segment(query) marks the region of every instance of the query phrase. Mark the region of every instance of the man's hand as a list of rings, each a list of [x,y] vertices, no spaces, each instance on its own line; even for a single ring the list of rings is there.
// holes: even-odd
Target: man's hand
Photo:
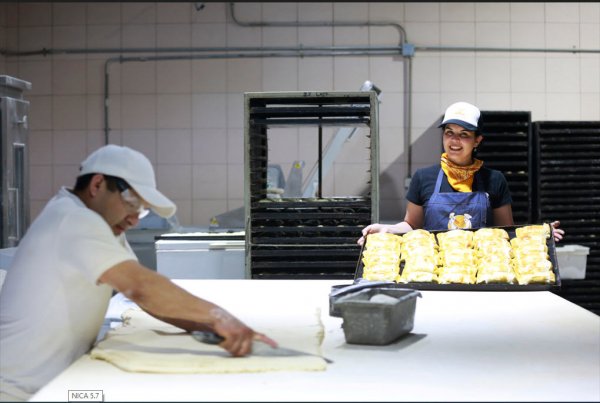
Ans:
[[[273,347],[277,346],[277,342],[262,334],[254,331],[224,309],[210,302],[195,296],[175,284],[164,276],[140,265],[137,261],[129,260],[120,263],[105,271],[97,281],[101,284],[108,284],[125,295],[153,317],[190,332],[196,330],[207,331],[214,331],[225,339],[218,345],[235,356],[243,356],[251,352],[253,340],[261,341]]]
[[[248,354],[252,351],[252,341],[257,340],[269,345],[274,348],[277,347],[277,343],[265,335],[257,332],[247,326],[224,309],[218,307],[213,309],[209,312],[215,321],[213,326],[215,331],[226,339],[218,345],[234,356],[244,356]]]

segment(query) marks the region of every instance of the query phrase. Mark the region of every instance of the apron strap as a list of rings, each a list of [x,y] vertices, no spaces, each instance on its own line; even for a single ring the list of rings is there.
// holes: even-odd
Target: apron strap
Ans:
[[[440,192],[442,180],[444,175],[444,173],[442,168],[440,168],[436,182],[434,190],[434,194]]]

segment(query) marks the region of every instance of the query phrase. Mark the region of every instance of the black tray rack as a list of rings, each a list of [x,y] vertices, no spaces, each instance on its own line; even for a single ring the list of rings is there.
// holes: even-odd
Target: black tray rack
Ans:
[[[561,282],[556,254],[555,243],[554,239],[551,235],[547,240],[548,253],[556,280],[554,284],[531,284],[525,285],[502,283],[460,284],[440,284],[432,282],[387,283],[381,286],[397,288],[406,288],[422,290],[466,291],[547,291],[558,290],[561,286]],[[361,252],[361,259],[358,260],[354,279],[354,283],[361,283],[368,284],[370,281],[362,279],[364,265],[362,261],[362,253],[365,243]],[[494,227],[505,229],[512,240],[516,235],[516,228],[523,226],[516,225],[510,226]],[[429,231],[434,234],[447,231]],[[476,231],[473,229],[467,229],[471,231]],[[403,269],[404,262],[401,266]]]
[[[533,160],[531,112],[509,111],[482,111],[480,119],[482,132],[484,139],[478,150],[476,157],[484,161],[484,166],[501,171],[507,180],[513,201],[512,205],[514,222],[518,225],[532,223],[533,205],[533,179],[530,170]]]
[[[559,220],[566,233],[562,243],[588,246],[590,250],[587,260],[586,278],[582,280],[564,280],[561,290],[557,294],[595,313],[600,315],[600,122],[572,121],[541,121],[534,123],[533,130],[536,147],[535,166],[537,174],[536,185],[538,192],[535,202],[535,218],[536,222]]]
[[[378,110],[378,100],[374,91],[366,92],[266,92],[245,94],[245,167],[246,277],[254,279],[352,279],[360,249],[356,242],[363,227],[378,220],[379,193]],[[268,131],[271,127],[310,126],[329,126],[364,127],[370,140],[370,181],[365,184],[366,194],[336,197],[292,198],[273,199],[267,197]]]

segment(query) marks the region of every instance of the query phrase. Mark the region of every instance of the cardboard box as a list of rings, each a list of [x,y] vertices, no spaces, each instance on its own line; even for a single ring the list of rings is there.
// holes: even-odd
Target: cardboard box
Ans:
[[[564,245],[566,246],[556,247],[556,253],[560,275],[561,279],[584,279],[586,270],[587,256],[589,253],[589,247],[578,245]]]

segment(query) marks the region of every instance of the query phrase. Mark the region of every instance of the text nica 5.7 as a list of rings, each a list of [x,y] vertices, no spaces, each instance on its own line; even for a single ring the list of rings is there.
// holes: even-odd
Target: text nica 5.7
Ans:
[[[103,401],[103,391],[99,390],[69,390],[69,401],[72,402],[95,401]]]

